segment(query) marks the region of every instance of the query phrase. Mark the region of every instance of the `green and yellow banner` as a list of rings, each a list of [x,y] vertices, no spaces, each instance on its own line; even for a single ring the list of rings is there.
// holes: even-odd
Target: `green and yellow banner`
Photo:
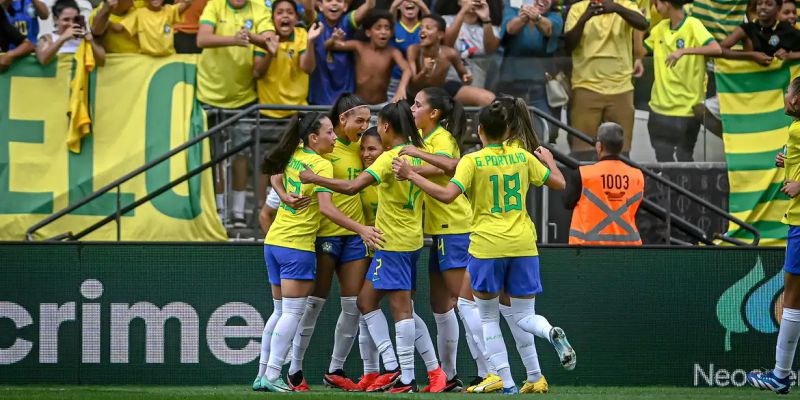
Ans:
[[[770,67],[764,67],[752,62],[717,59],[716,76],[723,126],[723,135],[730,186],[729,203],[729,212],[758,229],[761,235],[760,245],[786,245],[787,226],[780,222],[788,206],[788,197],[780,192],[784,176],[784,170],[775,167],[775,155],[782,150],[787,138],[791,119],[784,114],[783,105],[784,94],[792,77],[797,75],[799,64],[776,61]],[[749,242],[753,235],[731,222],[728,235]]]
[[[114,54],[107,57],[106,65],[95,69],[89,77],[89,108],[92,118],[92,132],[81,140],[79,154],[68,151],[70,82],[74,72],[73,57],[65,56],[46,66],[39,65],[33,57],[18,61],[8,70],[0,74],[0,240],[22,240],[27,229],[47,216],[79,201],[97,190],[203,132],[205,127],[205,116],[195,97],[196,56],[176,56],[157,58],[139,55]],[[226,240],[226,235],[216,213],[211,171],[207,170],[121,217],[121,239],[131,241],[193,241]],[[210,159],[209,142],[203,141],[121,186],[119,201],[123,207],[143,197]],[[38,231],[34,239],[45,239],[69,231],[78,232],[116,211],[117,201],[116,191],[112,191]],[[117,228],[113,222],[87,236],[84,240],[116,240]]]

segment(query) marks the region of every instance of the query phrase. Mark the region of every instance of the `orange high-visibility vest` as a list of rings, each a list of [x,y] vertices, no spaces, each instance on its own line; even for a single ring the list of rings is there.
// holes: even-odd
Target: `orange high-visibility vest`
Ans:
[[[644,179],[641,170],[629,166],[620,160],[601,160],[595,164],[580,167],[582,190],[581,196],[573,212],[569,236],[569,244],[600,245],[641,245],[642,243],[635,221],[635,216],[643,197]]]

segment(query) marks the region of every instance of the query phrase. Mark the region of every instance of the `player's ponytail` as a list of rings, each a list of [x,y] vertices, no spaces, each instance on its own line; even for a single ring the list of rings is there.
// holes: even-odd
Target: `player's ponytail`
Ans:
[[[293,117],[277,145],[273,150],[266,154],[262,163],[262,173],[270,175],[283,173],[290,160],[292,155],[302,141],[304,145],[308,145],[308,138],[311,133],[319,133],[321,125],[320,119],[327,117],[319,112],[312,112],[302,115],[298,114]]]
[[[521,98],[516,98],[506,95],[501,95],[494,101],[498,101],[502,104],[507,116],[506,122],[508,129],[508,141],[517,140],[521,142],[524,149],[530,152],[535,151],[540,145],[537,133],[534,129],[529,109],[526,101]]]
[[[380,120],[387,122],[396,135],[401,135],[405,140],[409,140],[415,147],[423,147],[423,142],[418,130],[415,125],[413,114],[406,102],[389,103],[379,111],[378,116]]]
[[[440,110],[438,123],[452,134],[460,147],[463,140],[463,135],[466,130],[466,116],[464,110],[463,105],[452,97],[447,91],[439,87],[429,87],[422,90],[428,96],[428,103],[432,109],[436,109]]]
[[[329,115],[331,121],[334,129],[336,129],[340,124],[340,115],[346,115],[355,108],[369,105],[361,97],[349,92],[343,92],[336,100],[331,108]]]

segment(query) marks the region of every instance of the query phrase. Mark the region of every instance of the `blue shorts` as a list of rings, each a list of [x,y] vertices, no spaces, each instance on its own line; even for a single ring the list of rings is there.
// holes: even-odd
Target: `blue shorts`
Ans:
[[[342,264],[368,257],[368,249],[359,235],[349,235],[347,236],[317,237],[315,245],[317,254],[327,254],[334,258],[338,264]]]
[[[470,242],[470,233],[458,234],[434,235],[432,237],[434,247],[430,253],[429,262],[429,272],[439,272],[457,268],[465,268],[469,260],[469,255],[468,250]]]
[[[404,252],[377,250],[364,279],[373,282],[374,289],[381,290],[414,290],[416,287],[416,264],[422,249]]]
[[[489,293],[499,293],[503,288],[507,294],[514,296],[525,296],[537,294],[542,292],[539,263],[539,257],[535,256],[480,259],[470,256],[467,269],[470,274],[472,290]]]
[[[788,235],[784,268],[786,272],[797,275],[800,275],[800,226],[789,226]]]
[[[314,280],[316,273],[316,255],[312,252],[271,245],[264,245],[264,256],[270,283],[274,285],[281,285],[281,279],[306,280]]]

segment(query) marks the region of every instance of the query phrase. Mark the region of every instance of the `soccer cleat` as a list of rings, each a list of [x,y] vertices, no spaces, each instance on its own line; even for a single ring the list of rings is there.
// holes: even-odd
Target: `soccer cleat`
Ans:
[[[399,370],[397,370],[392,372],[388,372],[378,377],[373,384],[368,387],[367,392],[379,392],[384,391],[390,388],[399,380],[401,375]]]
[[[263,377],[257,377],[254,381],[252,385],[252,390],[255,391],[261,391],[262,389],[261,382],[261,378]]]
[[[555,327],[551,329],[550,336],[550,340],[558,354],[561,363],[564,368],[571,371],[575,368],[577,360],[575,351],[569,343],[563,329],[559,327]]]
[[[499,390],[503,389],[503,383],[501,378],[497,375],[493,373],[488,373],[486,377],[481,382],[476,385],[470,387],[466,390],[470,393],[488,393],[495,392]]]
[[[515,386],[511,386],[513,387],[505,388],[505,386],[502,390],[502,394],[507,395],[511,395],[518,394],[520,393],[519,389]]]
[[[262,390],[269,392],[292,392],[292,389],[279,377],[278,377],[271,381],[267,379],[266,375],[262,377],[261,382]]]
[[[445,388],[442,392],[461,392],[464,390],[464,386],[463,382],[459,379],[457,375],[452,379],[448,381],[447,382]]]
[[[373,385],[380,375],[381,374],[377,373],[371,373],[363,375],[362,376],[359,381],[356,385],[358,386],[358,390],[353,391],[367,391],[369,387]]]
[[[391,389],[388,390],[388,393],[414,393],[418,392],[417,383],[413,380],[407,384],[402,383],[402,381],[398,379]]]
[[[747,381],[753,386],[762,390],[770,390],[779,394],[788,394],[791,387],[791,382],[789,376],[781,379],[774,375],[773,371],[755,370],[747,373]]]
[[[343,370],[339,369],[331,373],[327,373],[324,375],[323,382],[327,387],[336,388],[346,391],[357,391],[359,386],[347,378]]]
[[[549,386],[544,376],[541,376],[539,380],[535,382],[526,381],[522,387],[519,392],[522,393],[548,393],[549,389]]]
[[[484,379],[484,377],[476,376],[475,376],[465,390],[468,393],[473,393],[474,388],[481,383]]]
[[[440,367],[432,371],[428,371],[429,385],[422,389],[421,393],[440,393],[444,391],[447,387],[447,377],[443,370]]]
[[[299,371],[292,375],[287,374],[286,381],[289,387],[295,392],[305,392],[310,391],[310,387],[308,386],[307,382],[304,378],[302,371]]]

